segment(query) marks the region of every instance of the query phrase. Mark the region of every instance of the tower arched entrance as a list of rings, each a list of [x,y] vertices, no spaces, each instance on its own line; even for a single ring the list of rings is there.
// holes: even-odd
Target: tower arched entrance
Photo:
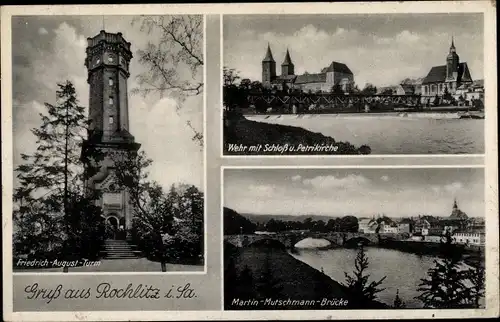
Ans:
[[[117,215],[113,213],[107,216],[106,217],[106,238],[111,239],[118,239],[119,231],[119,220]]]

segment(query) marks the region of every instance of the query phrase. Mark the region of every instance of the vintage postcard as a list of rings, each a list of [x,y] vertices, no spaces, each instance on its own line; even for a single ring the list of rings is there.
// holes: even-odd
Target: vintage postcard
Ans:
[[[88,321],[433,318],[495,317],[499,315],[498,188],[496,45],[495,7],[488,1],[260,4],[6,6],[1,8],[2,132],[3,319],[7,321]]]

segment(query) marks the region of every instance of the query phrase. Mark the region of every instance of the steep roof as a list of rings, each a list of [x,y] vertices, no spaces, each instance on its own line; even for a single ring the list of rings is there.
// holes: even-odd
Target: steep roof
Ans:
[[[295,75],[280,75],[273,79],[271,83],[276,84],[282,84],[283,82],[290,83],[294,83],[294,81],[297,76]]]
[[[271,48],[270,50],[270,46],[268,43],[267,52],[266,50],[266,55],[262,62],[275,62],[275,61],[272,55]]]
[[[351,70],[348,68],[346,64],[341,63],[333,61],[332,62],[329,66],[328,66],[322,69],[321,71],[322,73],[331,72],[337,72],[347,74],[353,74]]]
[[[446,65],[442,65],[440,66],[436,66],[432,67],[422,83],[423,84],[434,83],[445,82],[446,78]],[[472,81],[471,75],[466,62],[464,62],[459,64],[458,71],[457,81],[468,82]]]
[[[298,75],[295,82],[297,84],[316,83],[322,83],[326,82],[326,73],[319,73],[317,74],[306,74]]]
[[[282,64],[283,65],[291,65],[293,64],[291,60],[290,53],[289,55],[289,50],[287,49],[285,58]]]

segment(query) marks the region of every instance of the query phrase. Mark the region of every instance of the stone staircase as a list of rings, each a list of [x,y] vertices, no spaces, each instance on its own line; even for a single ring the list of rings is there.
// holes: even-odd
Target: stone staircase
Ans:
[[[106,239],[104,242],[104,248],[102,252],[102,258],[107,259],[132,259],[141,257],[141,252],[135,249],[137,247],[129,242],[130,241],[124,240]]]

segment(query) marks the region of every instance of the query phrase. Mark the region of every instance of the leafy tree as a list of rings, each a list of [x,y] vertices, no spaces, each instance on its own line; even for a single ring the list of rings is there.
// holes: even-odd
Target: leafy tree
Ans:
[[[131,24],[139,24],[140,30],[148,34],[157,33],[161,34],[158,43],[149,42],[145,49],[138,50],[139,62],[149,69],[138,76],[139,87],[133,90],[133,93],[139,93],[145,95],[155,92],[161,95],[174,92],[183,95],[200,95],[203,91],[203,67],[204,63],[203,54],[203,15],[174,15],[172,16],[143,16],[134,20]],[[185,67],[189,75],[182,75],[179,67]]]
[[[398,309],[405,308],[406,306],[405,302],[400,298],[399,293],[399,289],[397,289],[396,297],[395,297],[393,305],[393,308]]]
[[[38,146],[33,154],[21,154],[24,163],[15,168],[20,185],[14,190],[14,201],[20,205],[15,214],[17,224],[21,225],[18,232],[21,236],[16,236],[14,240],[22,245],[15,245],[15,249],[25,251],[28,244],[39,252],[58,246],[52,242],[57,240],[61,243],[60,247],[67,255],[67,251],[78,252],[81,248],[70,249],[70,245],[74,246],[88,243],[93,249],[98,248],[98,239],[94,239],[101,218],[98,209],[89,205],[98,195],[93,191],[85,191],[84,184],[85,179],[92,175],[98,170],[90,165],[85,171],[82,163],[80,154],[88,128],[88,122],[85,113],[85,108],[79,105],[74,86],[70,81],[58,85],[56,95],[56,105],[45,103],[47,114],[40,114],[42,125],[31,130],[36,137]],[[43,231],[36,236],[27,236],[31,233],[26,228],[36,224]],[[99,155],[98,151],[90,151],[86,156],[98,159]],[[74,238],[80,239],[78,243]],[[85,211],[85,216],[80,215]],[[78,254],[81,256],[90,254]]]
[[[224,229],[224,235],[235,235],[243,233],[244,234],[253,234],[257,228],[257,225],[252,222],[243,216],[231,209],[224,207],[223,215],[224,221],[223,225]],[[262,223],[260,229],[265,231],[265,227]]]
[[[203,228],[204,200],[203,193],[198,190],[194,185],[181,185],[176,188],[172,186],[167,197],[174,199],[173,204],[178,206],[178,212],[172,230],[173,238],[170,238],[166,245],[169,257],[174,260],[197,260],[203,255]]]
[[[170,190],[168,195],[164,193],[163,188],[157,183],[148,179],[149,175],[147,169],[153,160],[148,159],[143,151],[137,152],[130,151],[128,152],[119,152],[112,154],[115,170],[115,175],[117,179],[117,184],[126,189],[134,212],[133,223],[133,230],[134,236],[138,241],[139,246],[145,251],[150,251],[148,255],[161,259],[162,270],[166,270],[166,249],[163,240],[163,235],[171,232],[172,228],[173,218],[179,213],[179,206],[176,202],[176,193],[174,189]]]
[[[447,86],[445,86],[443,94],[443,99],[446,100],[450,101],[454,99],[453,98],[450,92],[449,91]]]
[[[358,232],[359,228],[358,220],[356,217],[352,216],[346,216],[339,219],[339,231],[344,232]]]
[[[361,94],[366,95],[375,95],[377,91],[377,89],[373,84],[367,83],[361,92]]]
[[[342,88],[339,83],[335,84],[331,89],[331,93],[335,95],[344,95],[344,92]]]
[[[360,246],[355,262],[355,269],[352,276],[345,272],[346,282],[342,285],[347,288],[349,292],[356,301],[356,306],[365,307],[375,300],[376,300],[376,294],[384,290],[385,289],[379,287],[386,278],[386,276],[377,281],[368,282],[370,275],[365,273],[365,272],[369,265],[368,259],[364,251],[364,247]]]
[[[463,251],[452,241],[451,233],[447,231],[441,243],[440,258],[434,261],[434,267],[430,268],[427,274],[427,278],[421,279],[418,290],[421,294],[415,298],[422,301],[425,308],[432,308],[445,309],[466,307],[471,298],[471,289],[465,284],[468,277],[468,272],[462,269],[463,261],[462,262]]]
[[[261,91],[263,90],[263,86],[261,82],[259,81],[253,81],[250,86],[252,90],[257,91]]]
[[[139,26],[141,31],[149,35],[157,33],[161,35],[157,43],[149,42],[145,49],[138,50],[139,63],[146,67],[146,71],[137,76],[138,87],[132,89],[131,93],[146,96],[150,94],[159,94],[161,98],[166,95],[174,95],[182,100],[188,96],[196,96],[203,93],[203,67],[204,63],[203,52],[203,15],[183,15],[175,16],[142,16],[131,23]],[[203,146],[203,132],[195,128],[188,120],[186,124],[194,134],[193,140]]]
[[[233,68],[224,67],[223,70],[223,76],[224,86],[236,85],[236,82],[241,78],[237,70]]]
[[[394,94],[392,89],[391,88],[387,88],[383,90],[380,94],[385,95],[392,95]]]

